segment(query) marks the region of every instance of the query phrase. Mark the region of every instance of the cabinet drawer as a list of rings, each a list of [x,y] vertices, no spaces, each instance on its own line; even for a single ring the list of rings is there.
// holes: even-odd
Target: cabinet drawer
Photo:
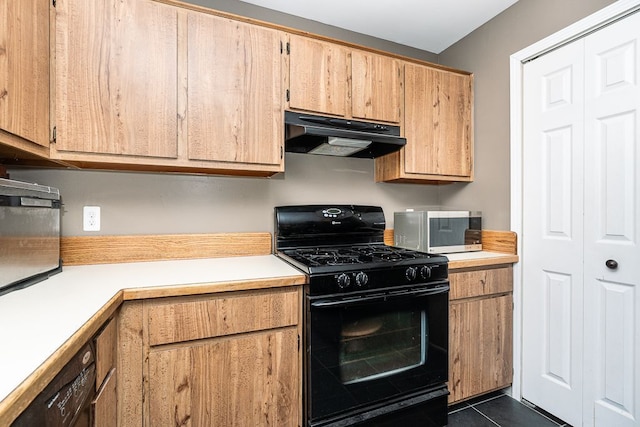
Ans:
[[[283,290],[274,290],[214,295],[203,298],[177,298],[161,302],[149,302],[147,308],[150,346],[199,339],[297,325],[299,320],[299,290],[288,288]]]
[[[481,296],[513,291],[513,283],[512,266],[498,268],[477,270],[461,272],[454,272],[449,275],[451,289],[450,296],[451,300]]]

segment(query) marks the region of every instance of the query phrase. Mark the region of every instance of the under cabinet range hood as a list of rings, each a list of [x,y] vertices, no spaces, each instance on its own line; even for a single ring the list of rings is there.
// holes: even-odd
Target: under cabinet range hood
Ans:
[[[345,119],[319,116],[285,111],[285,152],[363,158],[375,158],[401,149],[406,143],[406,139],[400,136],[400,126],[395,126]]]

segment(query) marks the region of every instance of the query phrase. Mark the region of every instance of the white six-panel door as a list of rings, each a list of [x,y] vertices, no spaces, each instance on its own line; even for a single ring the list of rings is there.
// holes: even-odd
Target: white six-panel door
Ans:
[[[585,308],[584,325],[585,384],[584,425],[627,427],[640,425],[640,267],[640,22],[640,14],[636,14],[585,38],[585,145],[584,286]],[[617,268],[606,267],[607,260],[617,262]]]
[[[640,15],[636,14],[534,60],[524,65],[523,104],[523,229],[522,238],[523,308],[522,397],[575,426],[638,426],[640,410],[640,285],[640,113],[640,54]]]
[[[584,96],[582,88],[584,83],[582,40],[552,52],[526,65],[524,71],[524,89],[523,200],[522,266],[523,272],[523,366],[522,391],[523,397],[573,425],[579,425],[582,410],[583,360],[582,320],[583,316],[583,175],[583,112]]]

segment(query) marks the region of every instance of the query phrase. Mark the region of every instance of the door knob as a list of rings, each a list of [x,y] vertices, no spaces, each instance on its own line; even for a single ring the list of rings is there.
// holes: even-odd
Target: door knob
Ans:
[[[618,268],[618,262],[615,260],[610,259],[605,262],[606,267],[610,269],[614,270]]]

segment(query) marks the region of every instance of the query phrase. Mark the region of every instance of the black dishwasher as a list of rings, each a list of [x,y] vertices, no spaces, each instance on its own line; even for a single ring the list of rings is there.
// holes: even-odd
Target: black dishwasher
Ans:
[[[31,427],[35,426],[52,427],[65,427],[69,426],[82,427],[90,425],[90,405],[95,392],[96,375],[95,350],[93,340],[79,351],[65,366],[61,371],[13,423],[11,427]]]

